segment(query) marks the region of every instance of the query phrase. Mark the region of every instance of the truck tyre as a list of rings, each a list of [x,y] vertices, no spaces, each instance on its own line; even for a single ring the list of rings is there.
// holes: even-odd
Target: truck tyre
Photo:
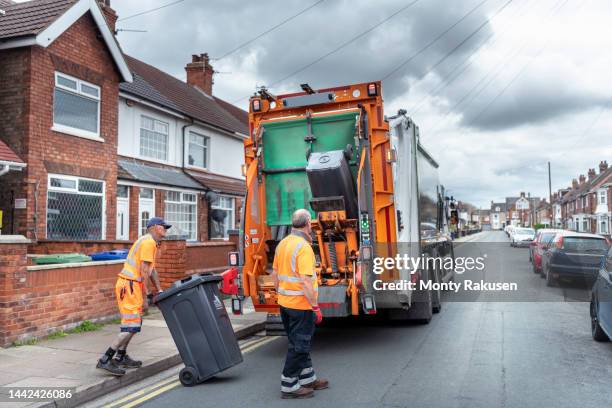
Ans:
[[[265,328],[266,336],[287,336],[279,314],[268,313],[267,318],[265,324]]]
[[[439,313],[442,307],[441,300],[441,293],[440,289],[430,291],[432,292],[432,313]],[[436,266],[433,273],[432,281],[437,284],[441,283],[442,275],[442,269]]]

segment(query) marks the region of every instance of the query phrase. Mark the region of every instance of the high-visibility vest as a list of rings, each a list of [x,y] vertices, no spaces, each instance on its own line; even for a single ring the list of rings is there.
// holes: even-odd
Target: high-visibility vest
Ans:
[[[284,307],[302,310],[310,310],[311,306],[304,294],[302,279],[300,275],[310,275],[316,296],[318,292],[318,285],[317,276],[315,270],[315,258],[314,253],[310,245],[303,237],[296,233],[292,233],[281,241],[277,247],[274,262],[274,267],[277,271],[278,285],[278,304]]]
[[[119,274],[120,277],[139,282],[143,280],[140,269],[142,260],[141,253],[141,248],[148,246],[153,245],[155,249],[154,253],[156,252],[157,244],[150,234],[144,235],[135,242],[129,252],[122,270]]]

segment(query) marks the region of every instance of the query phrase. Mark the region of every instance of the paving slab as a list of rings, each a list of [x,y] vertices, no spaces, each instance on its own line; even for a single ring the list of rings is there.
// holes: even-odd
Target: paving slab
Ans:
[[[150,376],[181,363],[176,347],[161,313],[157,308],[151,307],[143,320],[143,331],[134,337],[128,350],[132,357],[143,361],[143,367],[135,370],[128,370],[127,374],[120,378],[109,376],[95,368],[96,363],[101,354],[106,350],[119,331],[119,324],[109,324],[94,332],[68,334],[66,337],[40,341],[36,344],[0,349],[0,398],[6,395],[10,387],[73,387],[74,397],[69,401],[63,400],[28,403],[16,403],[0,401],[0,407],[71,407]],[[249,301],[245,306],[244,315],[238,316],[231,315],[231,304],[226,300],[225,304],[237,337],[244,338],[263,330],[266,317],[266,313],[256,313]]]

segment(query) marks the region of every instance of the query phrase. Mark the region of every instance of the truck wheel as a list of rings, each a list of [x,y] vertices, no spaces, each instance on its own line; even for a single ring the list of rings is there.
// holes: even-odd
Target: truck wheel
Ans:
[[[182,385],[188,387],[189,387],[193,386],[197,384],[197,373],[196,371],[193,367],[187,366],[180,371],[179,375],[179,379]]]
[[[438,289],[432,291],[432,313],[439,313],[442,307],[441,300],[441,291]],[[437,266],[434,271],[434,275],[433,279],[434,283],[441,283],[441,276],[442,272]]]
[[[420,324],[429,324],[432,318],[433,313],[432,300],[432,295],[431,291],[420,292],[425,295],[426,299],[427,300],[416,302],[415,301],[407,312],[407,320],[411,320],[416,322]]]

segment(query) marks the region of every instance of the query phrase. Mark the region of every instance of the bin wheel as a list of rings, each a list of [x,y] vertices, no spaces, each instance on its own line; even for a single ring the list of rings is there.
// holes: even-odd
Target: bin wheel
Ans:
[[[197,381],[197,375],[196,370],[192,367],[185,367],[180,371],[179,375],[179,379],[182,385],[188,387],[196,385]]]

